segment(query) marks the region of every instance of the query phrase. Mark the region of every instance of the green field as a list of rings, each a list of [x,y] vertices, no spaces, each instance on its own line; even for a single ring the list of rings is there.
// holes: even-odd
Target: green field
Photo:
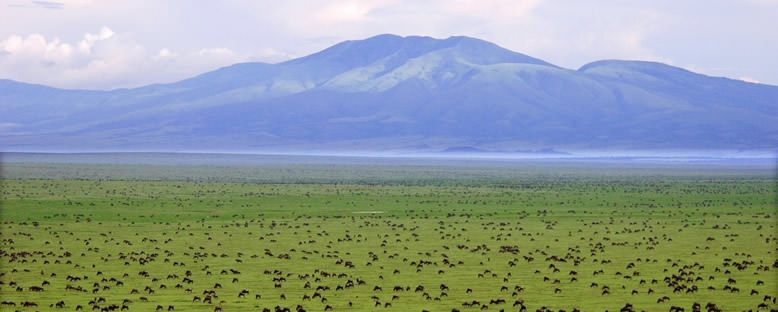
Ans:
[[[710,302],[723,311],[778,309],[773,298],[778,294],[778,212],[776,208],[776,182],[772,170],[733,168],[621,168],[610,166],[587,168],[540,166],[352,166],[346,165],[246,167],[52,164],[4,164],[0,208],[1,230],[0,289],[1,311],[91,310],[107,310],[154,311],[158,306],[183,311],[252,311],[281,308],[296,310],[492,311],[547,310],[618,311],[628,304],[636,311],[668,311],[674,306],[690,311],[697,302],[704,312]],[[38,306],[21,307],[25,301]]]

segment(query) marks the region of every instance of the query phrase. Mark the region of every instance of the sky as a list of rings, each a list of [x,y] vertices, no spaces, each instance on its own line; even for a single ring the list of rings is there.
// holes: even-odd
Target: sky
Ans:
[[[52,1],[0,0],[0,78],[65,88],[110,89],[176,81],[239,62],[279,62],[313,53],[342,41],[364,39],[378,34],[419,35],[440,38],[463,35],[487,40],[514,51],[526,54],[566,68],[576,69],[589,62],[605,59],[622,59],[658,61],[708,75],[778,85],[778,0],[493,0],[379,0],[353,1],[347,0],[221,1],[171,0],[146,1],[124,0],[66,0]]]

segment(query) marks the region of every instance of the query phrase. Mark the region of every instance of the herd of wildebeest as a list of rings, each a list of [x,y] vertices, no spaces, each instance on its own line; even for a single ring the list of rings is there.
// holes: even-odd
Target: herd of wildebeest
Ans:
[[[132,181],[4,180],[1,200],[0,311],[534,311],[778,311],[778,239],[775,182],[768,179],[651,179],[643,182],[639,177],[626,180],[524,183],[514,185],[444,186],[224,183]]]

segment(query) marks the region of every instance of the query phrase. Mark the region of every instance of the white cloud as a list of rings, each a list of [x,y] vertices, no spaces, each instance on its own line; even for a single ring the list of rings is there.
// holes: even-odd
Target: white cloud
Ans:
[[[264,48],[258,50],[253,57],[251,57],[250,61],[254,61],[272,63],[276,63],[288,60],[294,58],[296,56],[287,52],[280,51],[272,48]]]
[[[757,77],[765,83],[777,83],[778,32],[770,31],[777,28],[778,0],[675,1],[671,0],[641,1],[457,0],[294,0],[270,2],[233,0],[200,2],[195,6],[186,0],[147,1],[97,0],[50,0],[47,6],[60,9],[45,9],[29,0],[7,0],[8,5],[0,4],[0,74],[5,78],[65,86],[101,88],[174,80],[235,62],[250,61],[277,62],[310,54],[344,40],[363,39],[377,34],[420,35],[442,38],[457,35],[477,37],[567,68],[575,68],[592,61],[603,59],[639,59],[681,64],[696,64],[703,68],[726,68],[709,73],[732,77]],[[111,26],[111,33],[101,30],[102,25]],[[99,68],[107,72],[94,72]]]
[[[535,8],[542,3],[542,0],[499,0],[493,1],[471,0],[454,0],[441,2],[441,7],[452,12],[464,15],[477,16],[495,18],[520,18],[526,16]]]
[[[285,14],[290,22],[287,26],[291,30],[302,34],[307,37],[336,37],[341,40],[347,40],[367,37],[378,33],[417,34],[439,37],[454,35],[474,35],[486,25],[496,25],[508,21],[512,23],[520,22],[532,13],[544,0],[434,0],[426,1],[380,0],[357,1],[351,0],[324,0],[313,8],[297,5],[287,9]]]
[[[157,58],[161,59],[164,58],[170,58],[178,56],[178,55],[172,52],[167,48],[162,48],[157,54]]]
[[[348,1],[344,2],[334,2],[326,5],[313,13],[313,15],[319,22],[328,23],[353,22],[359,22],[367,20],[367,14],[371,8],[367,3],[356,1]]]
[[[113,37],[114,33],[112,30],[106,27],[102,27],[98,34],[92,34],[88,33],[84,35],[84,39],[79,42],[78,47],[83,53],[89,54],[91,53],[91,49],[97,41],[109,39],[109,38]],[[59,41],[56,38],[55,41]]]
[[[209,55],[226,56],[230,56],[234,54],[230,49],[224,48],[205,48],[207,49],[202,49],[197,52],[198,55]]]
[[[744,76],[742,77],[740,77],[739,80],[740,80],[751,83],[758,84],[760,83],[760,81],[750,77]]]
[[[164,48],[155,53],[149,52],[141,45],[107,27],[102,27],[97,33],[85,33],[80,41],[72,43],[66,43],[57,38],[49,39],[40,34],[34,33],[26,36],[12,35],[0,42],[0,73],[14,73],[6,78],[66,88],[110,89],[121,87],[132,87],[159,82],[169,82],[187,78],[200,73],[250,59],[245,55],[239,55],[227,48],[206,48],[189,52],[177,52],[168,48]]]

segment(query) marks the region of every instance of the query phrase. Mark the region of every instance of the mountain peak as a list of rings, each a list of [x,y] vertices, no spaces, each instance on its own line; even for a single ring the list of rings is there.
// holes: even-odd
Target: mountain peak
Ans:
[[[481,45],[498,46],[495,44],[481,39],[465,36],[451,36],[442,40],[449,42],[455,42],[458,44],[463,44],[468,45],[466,44],[477,45]]]
[[[695,74],[689,70],[654,61],[624,60],[610,59],[608,60],[602,60],[593,62],[586,64],[579,68],[579,71],[583,72],[599,70],[603,68],[609,68],[634,71],[645,72],[670,71],[678,73],[682,73]]]
[[[401,55],[405,58],[410,59],[424,54],[446,49],[458,50],[456,54],[463,57],[476,64],[515,63],[527,63],[551,66],[555,65],[506,49],[488,41],[465,36],[452,36],[445,39],[440,39],[424,36],[401,36],[390,34],[381,34],[360,40],[352,40],[341,42],[314,54],[282,63],[286,65],[296,65],[316,63],[334,63],[353,68],[367,65],[385,57],[395,54]]]
[[[652,61],[622,60],[601,60],[584,65],[578,71],[583,73],[605,77],[615,78],[624,81],[664,81],[670,86],[680,87],[685,86],[700,86],[710,83],[709,78],[718,79],[723,79],[718,77],[711,77],[690,71],[686,69],[658,62]]]
[[[575,71],[562,68],[480,39],[462,36],[443,38],[382,34],[359,40],[345,41],[308,56],[276,64],[252,63],[236,64],[176,83],[102,92],[64,90],[0,80],[1,146],[11,148],[175,148],[192,149],[296,146],[300,148],[321,147],[367,146],[382,149],[404,149],[410,146],[427,146],[435,151],[456,145],[486,150],[535,150],[546,145],[568,150],[579,148],[648,149],[679,148],[721,149],[760,149],[776,147],[778,128],[777,87],[705,76],[657,62],[607,60],[590,63]]]

